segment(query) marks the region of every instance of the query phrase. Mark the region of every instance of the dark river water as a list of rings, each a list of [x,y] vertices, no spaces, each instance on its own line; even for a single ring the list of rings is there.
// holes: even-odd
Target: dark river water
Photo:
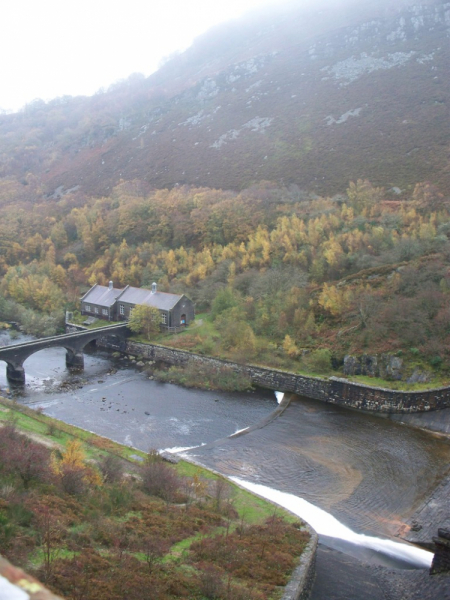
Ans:
[[[428,552],[413,549],[412,554],[406,546],[391,542],[404,522],[430,494],[448,470],[450,462],[450,443],[429,433],[387,419],[359,413],[305,398],[294,399],[283,413],[271,421],[267,419],[278,407],[274,392],[228,393],[195,391],[153,381],[135,367],[122,360],[113,361],[107,353],[99,351],[85,355],[85,370],[73,375],[65,368],[65,349],[47,349],[34,354],[25,361],[26,384],[23,390],[9,390],[5,363],[0,362],[0,394],[14,394],[19,401],[34,408],[42,407],[46,414],[142,450],[170,449],[228,476],[238,478],[243,484],[289,508],[309,521],[330,545],[341,548],[342,544],[356,547],[359,557],[370,551],[381,557],[380,564],[389,564],[394,555],[397,566],[422,565],[429,562]],[[235,432],[267,421],[249,432],[230,438]],[[9,343],[7,335],[2,334],[0,343]]]

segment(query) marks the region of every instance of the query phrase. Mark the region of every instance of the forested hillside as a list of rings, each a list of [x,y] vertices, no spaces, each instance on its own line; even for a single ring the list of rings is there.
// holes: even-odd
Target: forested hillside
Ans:
[[[328,197],[304,194],[295,186],[285,188],[265,181],[240,192],[182,186],[167,190],[151,190],[140,181],[120,183],[108,197],[94,198],[75,191],[55,201],[35,197],[33,203],[14,195],[14,186],[8,188],[9,200],[1,207],[2,245],[1,318],[12,320],[17,313],[31,332],[50,333],[61,319],[64,308],[77,309],[80,293],[95,283],[105,284],[111,279],[115,286],[149,286],[156,280],[162,290],[188,294],[195,302],[197,311],[211,311],[220,338],[216,345],[225,356],[275,362],[277,353],[296,362],[306,351],[326,350],[337,365],[346,353],[407,352],[438,368],[448,363],[450,273],[448,269],[450,224],[449,199],[429,183],[417,184],[409,197],[395,201],[366,180],[351,182],[345,194]],[[205,352],[212,352],[211,340],[200,340],[191,335],[192,345]],[[38,194],[38,188],[30,181],[28,188]]]
[[[64,309],[77,309],[80,295],[93,284],[148,286],[157,280],[160,290],[187,294],[195,301],[197,312],[211,312],[211,331],[188,334],[176,342],[197,351],[297,368],[301,362],[313,371],[340,368],[345,354],[404,353],[415,366],[446,376],[450,327],[448,262],[450,225],[449,112],[449,58],[450,4],[432,0],[419,4],[408,0],[395,6],[379,0],[370,3],[324,4],[304,12],[297,4],[215,28],[149,78],[136,75],[91,98],[60,98],[47,103],[37,100],[15,115],[0,115],[0,319],[20,321],[27,330],[38,335],[55,332],[62,324]]]

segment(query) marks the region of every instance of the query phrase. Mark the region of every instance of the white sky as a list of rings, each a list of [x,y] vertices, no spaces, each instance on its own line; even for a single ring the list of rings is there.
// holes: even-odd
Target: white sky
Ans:
[[[237,17],[257,6],[279,3],[275,0],[77,0],[3,0],[1,12],[0,41],[0,109],[17,110],[26,103],[38,98],[46,100],[65,95],[89,95],[133,73],[140,72],[147,76],[156,70],[161,59],[178,50],[185,50],[196,37],[214,25]]]

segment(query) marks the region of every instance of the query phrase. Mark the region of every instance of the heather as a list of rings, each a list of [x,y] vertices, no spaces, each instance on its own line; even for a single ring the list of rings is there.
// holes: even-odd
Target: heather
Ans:
[[[219,599],[244,598],[258,600],[277,598],[288,580],[309,537],[296,519],[285,519],[281,511],[235,487],[222,478],[187,463],[168,464],[154,451],[129,455],[131,450],[2,400],[0,417],[0,543],[4,556],[38,577],[51,589],[69,599],[113,600],[128,597],[165,599],[178,598]]]

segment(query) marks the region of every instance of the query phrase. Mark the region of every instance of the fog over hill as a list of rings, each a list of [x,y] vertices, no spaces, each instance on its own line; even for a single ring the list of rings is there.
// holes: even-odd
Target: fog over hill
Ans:
[[[400,2],[395,6],[383,0],[364,2],[330,2],[302,8],[297,1],[249,15],[244,19],[219,26],[198,39],[186,52],[169,60],[160,70],[148,78],[136,75],[91,98],[60,98],[48,103],[36,101],[17,114],[0,116],[0,176],[14,176],[24,181],[29,173],[39,177],[48,194],[78,186],[87,193],[106,194],[121,179],[142,179],[153,187],[172,187],[177,184],[191,184],[218,188],[241,189],[259,180],[270,180],[328,194],[344,191],[348,181],[366,177],[375,185],[402,190],[427,180],[450,192],[449,130],[450,3],[437,0]]]

